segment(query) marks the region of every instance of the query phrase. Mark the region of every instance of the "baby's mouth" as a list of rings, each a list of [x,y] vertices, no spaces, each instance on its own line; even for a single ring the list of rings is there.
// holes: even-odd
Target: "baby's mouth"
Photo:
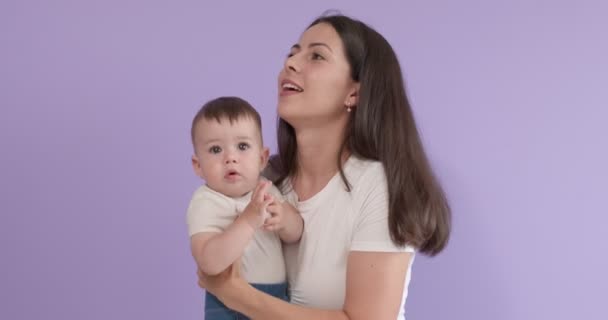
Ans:
[[[239,175],[238,171],[234,170],[230,170],[226,173],[225,177],[229,179],[232,178],[238,177]]]

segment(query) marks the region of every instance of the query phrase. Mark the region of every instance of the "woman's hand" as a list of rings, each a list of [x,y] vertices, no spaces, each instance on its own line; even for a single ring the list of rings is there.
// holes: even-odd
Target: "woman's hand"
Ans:
[[[199,287],[206,290],[214,295],[230,308],[232,302],[239,297],[240,288],[247,284],[240,275],[240,267],[241,261],[239,258],[238,260],[218,275],[212,276],[203,273],[203,271],[199,268],[197,269],[198,281]]]

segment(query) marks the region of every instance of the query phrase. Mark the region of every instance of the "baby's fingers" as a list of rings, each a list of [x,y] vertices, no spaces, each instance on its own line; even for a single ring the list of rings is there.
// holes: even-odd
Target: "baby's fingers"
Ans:
[[[252,196],[252,200],[254,201],[261,202],[266,202],[266,196],[268,189],[270,186],[270,182],[265,180],[261,180],[256,186],[256,187]]]
[[[280,211],[280,205],[278,205],[275,201],[267,206],[267,211],[274,215],[278,214]]]
[[[266,227],[278,226],[281,221],[281,218],[277,216],[273,216],[265,220],[264,225]]]
[[[263,226],[264,230],[269,231],[276,231],[278,229],[278,225],[275,224],[271,225],[266,225],[266,224]]]

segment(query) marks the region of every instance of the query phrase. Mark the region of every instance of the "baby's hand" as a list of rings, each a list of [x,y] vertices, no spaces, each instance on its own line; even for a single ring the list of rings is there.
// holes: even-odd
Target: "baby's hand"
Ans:
[[[272,202],[267,208],[267,210],[270,214],[271,217],[267,219],[264,223],[264,228],[269,231],[281,231],[285,226],[287,221],[291,215],[299,215],[297,211],[293,206],[286,202]]]
[[[259,182],[253,192],[251,200],[247,206],[239,217],[246,220],[250,224],[252,228],[256,229],[262,226],[269,215],[267,211],[268,206],[274,201],[274,198],[268,194],[268,190],[272,182],[269,181],[264,180]]]

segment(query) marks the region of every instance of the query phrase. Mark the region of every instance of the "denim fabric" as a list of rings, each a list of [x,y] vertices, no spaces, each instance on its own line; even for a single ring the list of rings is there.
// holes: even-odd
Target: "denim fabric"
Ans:
[[[227,308],[222,302],[213,295],[209,293],[206,293],[205,300],[205,320],[249,320],[249,318],[242,314]],[[253,287],[259,290],[285,301],[289,301],[287,293],[287,283],[282,283],[278,284],[252,284]]]

